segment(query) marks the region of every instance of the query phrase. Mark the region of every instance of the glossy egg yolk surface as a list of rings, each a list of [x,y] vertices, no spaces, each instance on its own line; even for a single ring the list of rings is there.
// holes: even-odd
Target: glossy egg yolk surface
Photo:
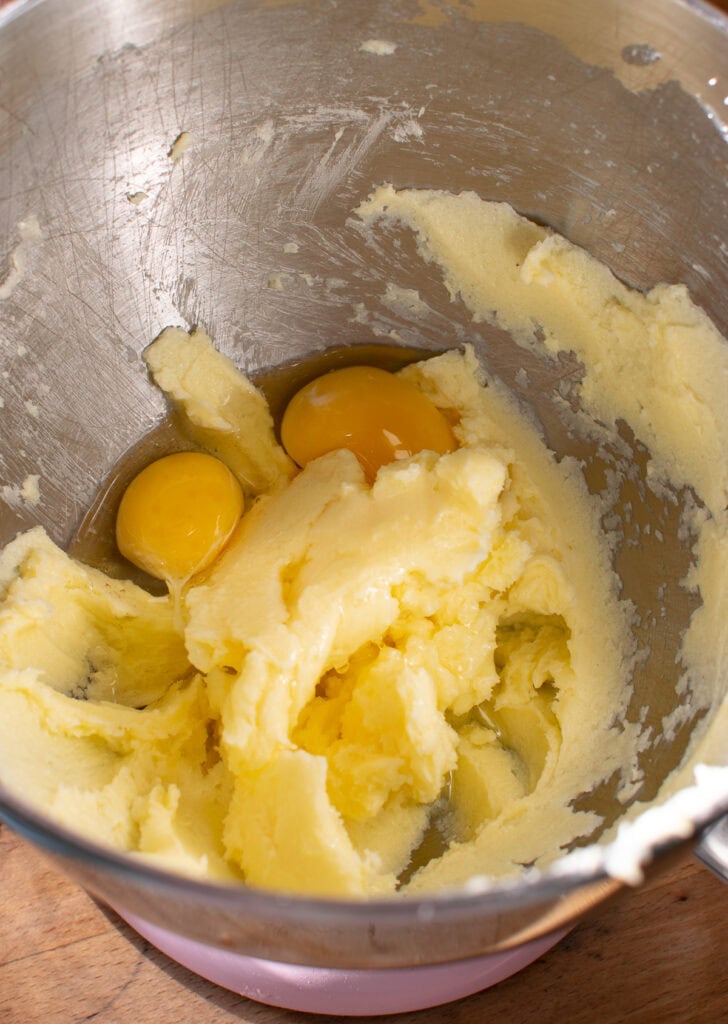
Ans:
[[[382,465],[428,450],[441,454],[455,450],[457,443],[449,423],[440,410],[411,383],[398,376],[376,367],[352,366],[328,373],[312,381],[301,389],[288,404],[281,425],[281,440],[290,457],[301,467],[325,453],[343,448],[351,450],[358,458],[369,480],[373,480]]]
[[[166,456],[150,464],[134,478],[122,497],[116,520],[116,539],[120,552],[131,562],[151,575],[173,584],[182,583],[211,563],[229,539],[243,512],[244,500],[238,480],[221,461],[208,454],[196,452],[183,452]]]

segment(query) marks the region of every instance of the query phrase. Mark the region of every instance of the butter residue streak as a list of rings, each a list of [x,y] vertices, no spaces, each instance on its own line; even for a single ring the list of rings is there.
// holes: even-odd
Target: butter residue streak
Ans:
[[[416,118],[409,118],[403,121],[399,121],[393,128],[391,134],[395,141],[402,143],[408,142],[409,140],[414,139],[421,142],[424,138],[424,131]]]
[[[242,163],[250,165],[255,164],[261,160],[271,145],[275,137],[275,128],[272,120],[268,119],[255,127],[248,137],[240,158]]]
[[[189,131],[182,131],[176,138],[168,151],[167,155],[172,162],[176,163],[188,149],[190,149],[194,143],[194,137]]]
[[[422,299],[417,289],[400,287],[389,281],[386,287],[382,300],[385,305],[394,311],[410,316],[427,316],[430,312],[430,308]]]
[[[36,505],[40,500],[40,474],[29,474],[23,481],[20,490],[20,495],[25,502],[31,505]]]
[[[379,56],[386,56],[393,55],[397,48],[397,44],[387,40],[379,39],[369,39],[362,42],[359,48],[360,51]]]
[[[3,499],[10,505],[17,507],[23,504],[30,506],[34,506],[38,504],[41,496],[40,489],[40,474],[30,474],[24,478],[20,485],[4,485],[0,490]]]
[[[37,218],[32,214],[25,220],[18,223],[17,230],[20,240],[18,244],[9,256],[9,268],[7,274],[0,284],[0,301],[8,299],[24,276],[30,251],[43,237]]]

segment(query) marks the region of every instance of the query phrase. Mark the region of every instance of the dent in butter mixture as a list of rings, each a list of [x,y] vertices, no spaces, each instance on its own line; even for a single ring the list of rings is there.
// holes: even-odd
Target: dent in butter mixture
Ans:
[[[573,808],[573,801],[627,764],[641,742],[638,727],[623,720],[633,653],[596,506],[575,464],[556,460],[496,381],[487,379],[469,347],[408,366],[396,376],[434,405],[449,426],[440,452],[398,453],[375,473],[345,447],[313,457],[300,472],[278,443],[264,399],[202,333],[168,329],[145,352],[151,375],[182,415],[193,442],[228,465],[246,498],[245,512],[216,559],[193,576],[178,572],[170,597],[157,597],[71,560],[37,528],[13,541],[0,557],[0,776],[4,784],[66,824],[95,839],[180,871],[286,891],[358,895],[434,889],[547,862],[601,823],[597,814]],[[358,211],[364,219],[395,218],[418,230],[423,253],[443,266],[449,286],[480,316],[502,304],[502,323],[525,336],[538,318],[549,346],[559,343],[562,322],[588,334],[599,298],[604,311],[616,282],[584,254],[499,205],[436,193],[397,193],[385,187]],[[677,296],[635,297],[628,290],[620,312],[640,346],[653,327],[638,302],[651,302],[657,317]],[[466,255],[479,242],[494,249],[497,266],[472,271]],[[724,531],[715,474],[701,498],[713,502],[713,529]],[[679,308],[712,345],[708,328],[685,296]],[[677,461],[677,480],[700,473]],[[657,453],[663,428],[650,416]],[[575,302],[568,281],[590,294]],[[606,374],[603,352],[596,373]]]

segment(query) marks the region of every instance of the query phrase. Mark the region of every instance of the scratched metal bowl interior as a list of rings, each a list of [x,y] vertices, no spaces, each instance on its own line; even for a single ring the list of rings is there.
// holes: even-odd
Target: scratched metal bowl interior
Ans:
[[[535,417],[554,451],[580,458],[590,490],[601,493],[607,474],[627,470],[618,502],[608,513],[624,531],[616,559],[624,594],[639,610],[638,643],[645,651],[628,716],[646,715],[656,728],[676,708],[677,645],[697,600],[679,585],[691,563],[675,505],[635,486],[647,457],[627,429],[611,452],[565,429],[559,397],[581,369],[572,358],[544,361],[489,325],[474,323],[462,303],[450,299],[437,268],[424,264],[407,235],[380,235],[376,251],[350,215],[376,184],[474,191],[553,227],[603,261],[627,284],[644,290],[661,281],[684,282],[724,334],[728,332],[726,142],[719,122],[728,82],[728,37],[720,15],[698,4],[602,0],[574,5],[570,0],[306,2],[48,1],[7,7],[0,16],[0,346],[2,408],[0,541],[38,522],[62,545],[70,545],[99,488],[115,467],[165,416],[164,399],[150,383],[139,353],[168,324],[201,325],[244,371],[252,374],[332,347],[392,340],[430,352],[471,342],[490,372],[501,378]],[[171,929],[213,944],[300,963],[370,967],[445,961],[507,947],[565,923],[615,887],[608,878],[585,871],[503,885],[483,894],[360,904],[287,897],[178,879],[82,842],[7,795],[4,814],[96,894]],[[633,799],[650,800],[684,753],[692,730],[706,724],[696,712],[669,743],[656,743],[644,754],[644,778]],[[614,783],[580,798],[610,825],[623,810]],[[406,313],[385,303],[387,282],[418,290],[427,308]],[[189,132],[193,146],[176,162],[167,154],[181,132]],[[360,45],[372,38],[397,44],[388,55]],[[22,482],[37,474],[40,500],[31,503]]]

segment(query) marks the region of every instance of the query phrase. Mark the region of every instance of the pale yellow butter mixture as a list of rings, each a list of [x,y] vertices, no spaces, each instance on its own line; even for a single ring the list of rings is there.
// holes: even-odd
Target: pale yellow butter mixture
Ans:
[[[168,329],[145,352],[153,378],[185,416],[191,437],[233,468],[248,496],[247,510],[229,545],[210,569],[183,588],[179,606],[72,561],[37,528],[18,538],[0,556],[0,779],[8,788],[84,835],[184,873],[303,893],[362,895],[433,889],[549,862],[577,837],[590,835],[601,821],[595,813],[575,810],[572,801],[627,764],[640,742],[639,728],[622,720],[634,652],[595,504],[571,460],[557,460],[496,381],[487,381],[471,349],[453,350],[400,371],[448,415],[460,447],[446,456],[424,453],[382,468],[371,486],[350,451],[332,451],[298,472],[278,444],[264,399],[202,333]],[[595,368],[587,383],[602,421],[616,418],[603,393],[605,380],[618,378],[635,426],[676,483],[690,482],[711,511],[709,559],[724,558],[726,476],[715,471],[728,446],[715,377],[727,371],[722,340],[681,289],[633,294],[586,254],[500,205],[441,193],[397,192],[385,186],[359,209],[364,221],[390,218],[417,230],[424,256],[441,264],[448,285],[479,318],[492,317],[527,341],[538,322],[548,347],[566,346]],[[665,401],[680,402],[681,377],[697,435],[688,438],[660,413]],[[649,391],[633,379],[643,352],[657,348]],[[704,381],[684,354],[688,344],[701,346],[710,371]],[[611,324],[625,340],[623,353],[603,346]],[[709,446],[697,462],[691,451]]]

